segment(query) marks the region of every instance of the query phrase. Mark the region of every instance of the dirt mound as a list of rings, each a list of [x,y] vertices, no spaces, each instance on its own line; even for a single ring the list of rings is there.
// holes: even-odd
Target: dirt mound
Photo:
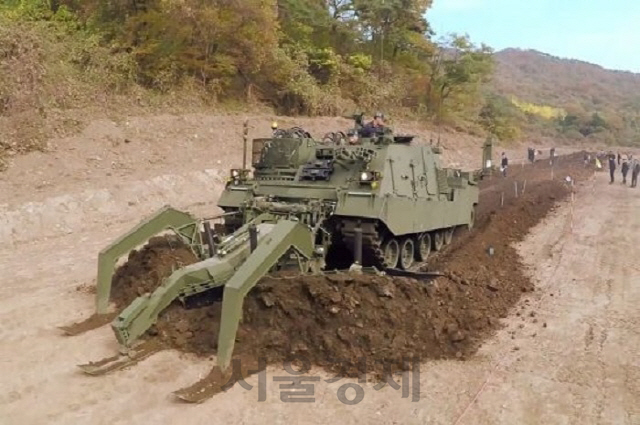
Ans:
[[[511,244],[521,240],[556,204],[574,189],[564,178],[568,174],[577,182],[591,175],[592,170],[584,167],[581,153],[563,158],[555,166],[553,180],[548,162],[515,167],[507,178],[498,176],[482,181],[477,227],[474,231],[458,230],[455,242],[433,260],[429,267],[445,272],[447,277],[426,282],[410,278],[349,274],[328,274],[323,276],[301,277],[272,276],[263,278],[245,299],[242,323],[238,331],[235,355],[254,362],[259,357],[270,363],[279,363],[293,356],[302,356],[308,362],[344,376],[356,377],[365,372],[371,377],[378,378],[404,369],[403,359],[414,356],[421,358],[465,358],[476,351],[481,341],[499,326],[499,318],[505,317],[523,293],[534,290],[532,282],[524,275],[518,254]],[[220,313],[220,301],[206,307],[188,310],[175,303],[166,310],[149,334],[176,348],[201,354],[215,354]],[[120,299],[128,299],[155,286],[177,256],[186,262],[195,260],[189,256],[159,254],[157,240],[155,245],[133,254],[127,267],[121,268],[117,276]],[[525,189],[515,195],[515,182]],[[215,369],[209,379],[223,375]]]
[[[167,277],[176,269],[197,262],[199,258],[175,235],[153,237],[141,250],[134,250],[129,254],[127,262],[117,269],[112,280],[111,299],[116,305],[118,309],[124,308],[140,295],[152,292],[162,283],[163,279]]]
[[[459,327],[457,317],[462,299],[451,286],[443,282],[430,283],[409,278],[346,274],[339,274],[287,280],[283,279],[265,278],[246,301],[243,318],[244,322],[239,333],[238,355],[250,354],[266,357],[269,363],[282,361],[292,355],[302,356],[312,363],[354,377],[364,371],[357,368],[366,359],[366,371],[380,378],[384,373],[384,366],[393,370],[401,369],[403,357],[423,356],[428,357],[460,356],[465,350],[466,331]]]
[[[210,355],[216,353],[222,303],[217,299],[212,305],[198,308],[187,309],[178,301],[174,301],[162,314],[155,325],[148,331],[148,335],[158,338],[168,346],[183,351],[195,353],[201,355]]]

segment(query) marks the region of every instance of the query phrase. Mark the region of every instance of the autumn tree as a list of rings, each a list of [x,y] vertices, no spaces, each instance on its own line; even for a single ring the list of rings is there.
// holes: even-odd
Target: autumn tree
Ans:
[[[485,45],[477,46],[472,43],[468,36],[460,36],[454,34],[440,44],[439,48],[429,61],[430,67],[430,81],[427,94],[427,104],[431,114],[441,119],[445,108],[447,104],[456,102],[459,109],[461,105],[466,105],[477,102],[480,87],[489,80],[493,72],[494,64],[491,49]]]

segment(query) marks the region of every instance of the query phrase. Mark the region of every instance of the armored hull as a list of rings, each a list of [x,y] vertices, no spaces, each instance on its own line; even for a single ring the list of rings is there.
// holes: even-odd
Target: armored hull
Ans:
[[[253,141],[252,154],[253,175],[236,169],[219,201],[219,206],[228,212],[237,211],[238,215],[227,218],[227,231],[232,231],[272,205],[279,205],[283,211],[295,211],[297,206],[317,204],[316,219],[323,219],[320,238],[328,235],[326,249],[328,267],[334,266],[336,262],[349,263],[354,258],[345,258],[346,253],[354,254],[356,243],[355,232],[362,231],[363,257],[364,266],[408,269],[417,261],[426,261],[431,251],[438,250],[451,241],[454,229],[460,226],[473,227],[479,191],[473,174],[462,170],[442,167],[440,163],[440,150],[436,147],[413,143],[411,137],[386,136],[361,140],[359,144],[335,146],[306,138],[257,139]]]

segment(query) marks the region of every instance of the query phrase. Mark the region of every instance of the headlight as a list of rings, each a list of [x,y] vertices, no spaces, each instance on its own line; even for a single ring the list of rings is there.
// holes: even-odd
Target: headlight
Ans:
[[[238,170],[231,170],[231,173],[232,177],[236,178],[239,177],[240,174]]]
[[[360,178],[361,181],[369,181],[373,179],[373,177],[372,173],[368,172],[362,172]]]

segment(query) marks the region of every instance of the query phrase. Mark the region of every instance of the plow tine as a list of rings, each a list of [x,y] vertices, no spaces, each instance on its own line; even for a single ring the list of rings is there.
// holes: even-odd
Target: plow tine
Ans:
[[[201,403],[219,393],[224,391],[223,387],[230,377],[231,373],[224,374],[217,365],[210,372],[206,377],[189,386],[173,392],[173,393],[179,400],[190,403]]]
[[[129,351],[127,354],[121,354],[106,358],[96,362],[92,362],[78,366],[86,373],[95,376],[105,374],[122,369],[129,366],[136,364],[142,360],[163,349],[161,345],[153,341],[149,341],[142,344],[138,347]]]
[[[242,379],[263,371],[266,369],[266,364],[262,364],[259,360],[249,357],[234,360],[234,367],[228,367],[225,371],[218,365],[214,366],[208,375],[190,386],[173,392],[177,399],[190,403],[202,403],[217,394],[226,391],[232,387]]]
[[[86,332],[91,330],[96,329],[109,323],[117,316],[117,311],[112,313],[104,314],[94,314],[88,318],[80,322],[72,323],[74,324],[58,327],[68,336],[75,336]]]

